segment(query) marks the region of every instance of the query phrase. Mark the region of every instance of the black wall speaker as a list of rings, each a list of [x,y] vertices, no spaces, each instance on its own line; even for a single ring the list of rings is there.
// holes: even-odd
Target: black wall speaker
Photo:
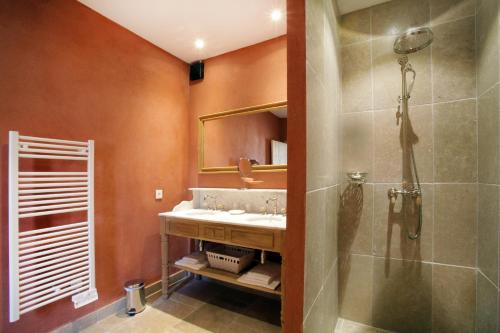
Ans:
[[[204,77],[204,62],[200,60],[201,61],[197,61],[190,64],[190,81],[194,81],[203,79]]]

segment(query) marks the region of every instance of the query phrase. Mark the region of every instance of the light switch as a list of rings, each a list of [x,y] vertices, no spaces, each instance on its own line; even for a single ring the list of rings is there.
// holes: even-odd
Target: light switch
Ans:
[[[158,200],[162,200],[163,198],[163,189],[156,189],[155,192],[155,199]]]

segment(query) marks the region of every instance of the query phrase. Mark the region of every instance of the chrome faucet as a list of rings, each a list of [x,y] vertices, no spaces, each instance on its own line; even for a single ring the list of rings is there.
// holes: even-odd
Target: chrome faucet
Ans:
[[[211,200],[212,200],[212,207],[211,209],[209,204],[208,203],[208,208],[215,211],[216,209],[217,211],[217,196],[215,195],[208,195],[208,194],[204,196],[204,201]]]
[[[266,214],[271,214],[269,213],[270,207],[270,202],[274,202],[273,215],[277,215],[278,211],[278,198],[276,197],[271,197],[266,200]]]

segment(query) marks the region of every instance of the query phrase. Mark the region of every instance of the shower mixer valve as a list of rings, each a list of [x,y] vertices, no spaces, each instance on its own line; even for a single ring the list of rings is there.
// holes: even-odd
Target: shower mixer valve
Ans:
[[[400,194],[404,196],[410,196],[413,198],[417,198],[417,199],[421,197],[421,190],[417,188],[408,190],[404,189],[400,190],[395,188],[390,188],[388,191],[388,197],[393,203],[397,198],[399,194]],[[419,199],[417,203],[420,204],[420,201]]]
[[[399,126],[400,119],[402,118],[402,114],[400,108],[401,110],[400,105],[399,103],[398,108],[396,114],[397,126]]]

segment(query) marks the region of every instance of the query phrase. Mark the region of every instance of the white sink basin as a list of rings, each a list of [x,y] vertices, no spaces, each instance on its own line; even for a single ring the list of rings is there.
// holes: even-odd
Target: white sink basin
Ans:
[[[198,209],[181,210],[173,212],[167,212],[161,213],[158,215],[173,218],[199,220],[197,221],[220,223],[245,226],[250,226],[268,228],[286,230],[286,216],[278,215],[268,215],[252,213],[248,213],[233,215],[226,211],[217,211],[205,209]]]
[[[285,220],[284,216],[277,216],[269,215],[267,216],[256,216],[246,217],[245,220],[251,222],[282,222]]]
[[[193,209],[188,211],[182,212],[186,215],[190,216],[207,215],[214,215],[218,212],[217,211],[204,209]]]

